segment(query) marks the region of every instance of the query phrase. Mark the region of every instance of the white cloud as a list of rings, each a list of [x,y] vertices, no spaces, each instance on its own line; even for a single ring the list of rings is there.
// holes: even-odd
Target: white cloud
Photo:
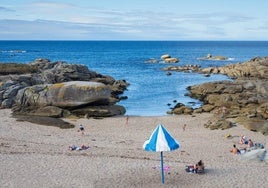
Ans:
[[[191,14],[181,14],[180,12],[154,11],[154,9],[148,10],[121,10],[100,8],[85,6],[80,6],[70,3],[56,3],[40,1],[26,4],[17,7],[16,12],[19,16],[9,16],[10,19],[0,20],[0,39],[30,39],[58,39],[70,39],[89,40],[97,38],[102,40],[109,39],[113,40],[124,39],[133,39],[140,40],[144,39],[151,40],[210,40],[214,39],[227,40],[242,36],[246,38],[250,37],[254,38],[254,30],[258,30],[262,33],[262,37],[268,39],[268,35],[264,33],[267,29],[261,29],[255,25],[251,25],[251,21],[257,23],[257,19],[252,16],[243,15],[242,13],[228,12],[218,12]],[[4,7],[0,7],[0,13],[9,10]],[[239,34],[243,31],[243,35]]]

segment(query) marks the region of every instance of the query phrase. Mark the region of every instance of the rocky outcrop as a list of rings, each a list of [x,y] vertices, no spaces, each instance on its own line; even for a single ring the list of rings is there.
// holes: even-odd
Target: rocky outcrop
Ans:
[[[169,71],[184,72],[200,72],[198,71],[202,70],[200,66],[198,65],[186,65],[184,66],[170,66],[162,68],[163,71]]]
[[[162,55],[161,58],[165,63],[175,63],[179,62],[179,59],[177,58],[172,57],[168,54],[164,54],[166,55]]]
[[[207,56],[205,57],[196,58],[199,60],[207,60],[222,61],[226,60],[229,58],[222,56],[219,55],[215,56],[210,55],[212,54],[207,54]]]
[[[180,115],[178,114],[191,115],[193,112],[193,108],[187,106],[181,103],[177,103],[172,110],[167,112],[169,114],[173,114]]]
[[[250,130],[258,131],[268,135],[268,83],[268,56],[263,58],[254,58],[248,62],[235,64],[236,65],[228,65],[223,67],[213,68],[207,68],[200,71],[202,73],[218,73],[225,74],[233,78],[233,81],[221,81],[201,84],[188,87],[190,97],[196,98],[202,101],[204,105],[193,111],[196,112],[210,112],[215,113],[223,107],[226,108],[226,112],[223,114],[225,118],[232,118],[236,123],[241,123]]]
[[[159,59],[151,58],[145,61],[147,63],[158,63],[160,62],[164,63],[162,62],[167,63],[175,63],[179,62],[179,58],[171,57],[169,54],[165,54],[161,56],[160,59],[159,61]]]
[[[223,130],[233,127],[233,123],[223,118],[216,118],[218,119],[211,120],[207,122],[204,126],[206,128],[208,128],[212,130],[219,129]]]
[[[202,69],[199,71],[202,73],[213,73],[217,74],[218,73],[223,74],[235,79],[237,78],[241,78],[246,79],[246,78],[251,79],[249,78],[258,79],[268,79],[268,57],[260,58],[261,57],[257,57],[247,62],[242,63],[232,64],[221,67],[213,67]]]
[[[13,108],[14,113],[26,115],[28,114],[33,115],[55,117],[63,117],[72,114],[72,110],[87,107],[85,106],[94,108],[101,105],[103,110],[106,107],[111,113],[104,112],[104,116],[113,115],[118,115],[112,110],[112,106],[123,98],[121,95],[129,84],[124,80],[116,80],[109,76],[104,76],[88,69],[85,65],[79,65],[69,64],[65,62],[51,62],[47,59],[38,59],[28,64],[21,70],[16,70],[16,66],[21,68],[21,65],[11,64],[12,65],[5,64],[5,69],[1,70],[0,79],[0,108]],[[124,113],[124,110],[117,110],[119,114]],[[97,116],[101,116],[101,112],[99,112]],[[88,113],[83,115],[89,117]]]

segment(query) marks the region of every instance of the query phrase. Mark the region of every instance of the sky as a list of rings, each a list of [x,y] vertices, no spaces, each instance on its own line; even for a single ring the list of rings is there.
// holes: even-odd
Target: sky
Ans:
[[[176,41],[191,40],[208,40],[212,41],[223,40],[237,41],[235,40],[268,41],[268,15],[267,10],[268,4],[268,0],[4,0],[0,0],[0,40],[172,40]]]

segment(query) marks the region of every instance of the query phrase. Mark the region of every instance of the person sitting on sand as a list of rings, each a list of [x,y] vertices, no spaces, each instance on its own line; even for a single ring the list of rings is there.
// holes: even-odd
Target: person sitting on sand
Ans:
[[[248,148],[250,148],[254,146],[253,142],[250,138],[248,141]]]
[[[204,171],[204,167],[205,169],[203,161],[201,159],[195,166],[195,172],[198,173],[203,173]]]
[[[240,137],[239,144],[248,144],[248,143],[247,139],[245,135],[241,135]]]
[[[237,148],[235,144],[234,144],[232,149],[230,151],[231,153],[236,154],[240,154],[240,152],[238,148]]]

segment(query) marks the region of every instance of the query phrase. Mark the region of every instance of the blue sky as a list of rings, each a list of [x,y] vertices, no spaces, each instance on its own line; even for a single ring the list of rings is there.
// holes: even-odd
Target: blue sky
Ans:
[[[268,0],[42,0],[6,0],[0,2],[0,40],[264,40],[268,41],[268,15],[267,10],[268,4]]]

